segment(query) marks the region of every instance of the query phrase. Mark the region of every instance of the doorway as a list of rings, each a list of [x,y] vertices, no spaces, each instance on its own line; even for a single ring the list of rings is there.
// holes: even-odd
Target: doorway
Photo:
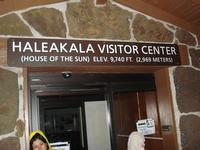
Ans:
[[[110,145],[110,139],[107,118],[107,109],[106,102],[102,94],[88,94],[81,95],[73,95],[39,96],[39,128],[44,131],[49,140],[50,143],[65,142],[70,143],[70,150],[94,149],[92,148],[99,145],[98,141],[102,141],[107,150]],[[91,139],[91,133],[94,137],[95,133],[99,133],[96,140],[93,136]],[[97,119],[96,116],[100,116]]]
[[[150,117],[156,120],[156,133],[152,136],[147,137],[147,147],[154,147],[158,146],[162,149],[162,141],[161,128],[158,110],[158,104],[156,96],[156,92],[154,74],[147,73],[143,74],[137,73],[133,74],[129,73],[110,73],[106,74],[102,73],[69,73],[69,77],[66,77],[67,72],[56,73],[42,72],[29,73],[31,102],[30,111],[31,117],[30,115],[31,121],[30,130],[39,129],[43,130],[50,140],[50,142],[55,142],[64,140],[71,142],[71,150],[79,150],[83,149],[88,150],[93,150],[95,145],[90,143],[95,143],[95,133],[99,136],[98,125],[103,122],[104,122],[104,135],[101,137],[96,136],[96,141],[102,138],[101,141],[107,139],[105,143],[107,143],[105,150],[127,150],[127,143],[129,132],[136,130],[136,120],[143,119]],[[95,117],[90,116],[94,110],[91,108],[99,106],[99,113],[103,110],[104,114],[102,121],[96,123]],[[97,124],[95,125],[90,123],[92,122]],[[98,150],[97,146],[94,150]],[[67,129],[64,131],[61,129]]]

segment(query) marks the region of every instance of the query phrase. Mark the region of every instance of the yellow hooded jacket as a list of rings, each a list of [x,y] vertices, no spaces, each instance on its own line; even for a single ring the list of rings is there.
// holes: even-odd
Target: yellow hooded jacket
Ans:
[[[49,150],[53,150],[50,145],[48,140],[45,135],[41,130],[36,130],[32,132],[29,137],[29,140],[31,140],[36,133],[37,133],[44,137],[47,142],[48,146],[49,146]]]

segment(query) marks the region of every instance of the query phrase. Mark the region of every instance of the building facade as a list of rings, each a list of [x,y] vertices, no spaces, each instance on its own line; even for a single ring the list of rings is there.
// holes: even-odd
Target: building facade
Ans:
[[[12,37],[29,38],[69,39],[119,41],[137,42],[166,43],[175,44],[179,45],[181,53],[181,59],[188,60],[178,66],[165,67],[169,78],[168,89],[171,96],[171,100],[168,105],[171,105],[170,110],[175,127],[174,134],[176,140],[175,145],[178,144],[177,149],[190,150],[195,150],[200,149],[200,72],[200,50],[198,40],[196,35],[182,28],[175,25],[152,17],[128,7],[114,1],[108,1],[102,5],[96,5],[94,0],[79,1],[73,0],[29,7],[18,10],[8,12],[0,16],[0,80],[1,78],[0,87],[0,149],[17,149],[26,150],[29,142],[28,136],[29,132],[29,115],[27,107],[29,106],[27,84],[27,68],[23,67],[11,67],[7,65],[7,39]],[[125,69],[118,70],[117,72],[135,72],[133,66],[129,71]],[[90,72],[89,69],[85,71],[79,68],[78,72]],[[107,70],[102,68],[102,72],[110,72]],[[148,65],[143,71],[148,71]],[[95,72],[95,68],[92,68],[93,72]],[[167,140],[167,132],[165,137]],[[76,68],[71,70],[76,71]],[[162,109],[161,104],[159,109]]]

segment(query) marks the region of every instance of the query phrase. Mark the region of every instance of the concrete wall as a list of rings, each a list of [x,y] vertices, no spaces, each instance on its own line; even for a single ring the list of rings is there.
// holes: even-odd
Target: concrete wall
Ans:
[[[121,40],[138,42],[142,41],[147,42],[161,42],[183,44],[189,48],[190,64],[186,66],[173,67],[169,68],[170,72],[171,85],[173,98],[173,102],[176,120],[178,139],[180,149],[184,149],[195,150],[200,149],[200,128],[199,124],[200,120],[200,49],[197,44],[196,36],[176,26],[151,17],[131,9],[118,4],[118,3],[110,1],[105,5],[101,6],[94,6],[94,0],[84,0],[80,1],[74,0],[70,0],[65,2],[60,3],[29,8],[13,12],[0,16],[0,77],[1,81],[0,86],[0,123],[6,124],[6,127],[0,125],[0,149],[4,149],[9,145],[8,149],[25,149],[24,127],[23,92],[23,87],[22,68],[11,68],[6,65],[6,51],[2,45],[2,43],[6,40],[3,38],[14,37],[59,38],[97,39],[116,40]]]

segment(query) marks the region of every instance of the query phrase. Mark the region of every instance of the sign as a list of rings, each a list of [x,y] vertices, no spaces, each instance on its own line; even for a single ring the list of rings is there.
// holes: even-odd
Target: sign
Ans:
[[[155,123],[153,119],[145,119],[143,120],[138,120],[136,124],[137,128],[137,131],[143,134],[144,135],[156,134],[155,133]]]
[[[53,149],[54,150],[70,150],[70,144],[67,142],[58,142],[54,143],[50,143],[50,145]]]
[[[74,40],[62,39],[46,39],[24,38],[9,38],[7,45],[8,49],[7,53],[9,66],[17,66],[22,67],[26,66],[31,67],[57,66],[86,66],[90,65],[97,66],[111,66],[115,65],[124,66],[141,66],[139,65],[148,66],[169,66],[180,65],[180,58],[179,53],[178,46],[174,44],[167,44],[145,43],[126,42],[112,41]]]

